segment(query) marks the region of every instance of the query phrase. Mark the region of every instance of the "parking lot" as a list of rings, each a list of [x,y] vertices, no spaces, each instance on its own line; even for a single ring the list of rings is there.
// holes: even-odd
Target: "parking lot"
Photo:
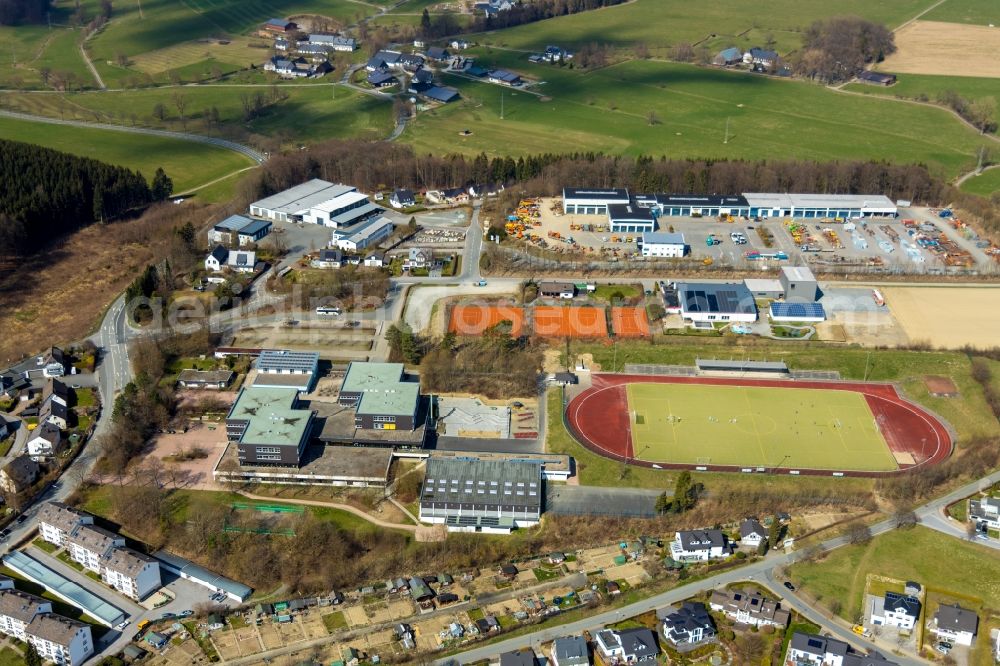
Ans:
[[[783,218],[757,220],[734,218],[730,221],[704,217],[660,217],[656,230],[683,233],[692,257],[710,263],[742,269],[772,268],[776,265],[810,264],[820,270],[878,269],[890,273],[941,273],[973,266],[994,269],[997,264],[945,219],[924,208],[901,208],[899,218],[845,221],[829,219],[794,220]],[[536,244],[558,252],[574,251],[605,258],[637,258],[639,234],[614,234],[609,231],[606,215],[563,214],[559,198],[537,199],[537,226],[528,226],[523,233],[524,237],[538,236]],[[734,239],[734,234],[742,236],[742,243]]]

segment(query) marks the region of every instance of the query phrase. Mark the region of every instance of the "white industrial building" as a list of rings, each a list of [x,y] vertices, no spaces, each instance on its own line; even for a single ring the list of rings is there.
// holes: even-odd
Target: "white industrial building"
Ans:
[[[640,242],[642,256],[649,257],[682,258],[687,254],[688,248],[682,233],[657,232],[646,232],[641,235]]]
[[[804,266],[794,267],[781,267],[779,279],[782,286],[784,300],[790,302],[812,303],[816,301],[818,286],[816,278],[810,269]]]
[[[748,278],[744,280],[744,284],[754,297],[760,299],[778,299],[784,297],[784,288],[780,280],[775,279]]]
[[[314,179],[253,203],[249,206],[250,214],[256,217],[279,221],[312,223],[334,228],[347,227],[358,223],[385,210],[370,202],[367,196],[357,191],[356,187],[340,184],[335,184],[319,179]]]
[[[695,322],[756,322],[758,314],[754,297],[743,283],[677,283],[676,291],[680,307],[680,313],[685,320]]]
[[[607,211],[609,228],[612,233],[646,233],[653,232],[656,227],[656,220],[652,209],[641,207],[634,203],[625,204],[607,204]]]
[[[744,193],[751,217],[829,218],[886,217],[895,217],[898,213],[898,209],[894,202],[884,195],[858,194],[795,194],[773,193]]]
[[[607,214],[609,205],[628,205],[631,201],[628,189],[613,189],[563,188],[563,213],[568,214],[601,215]]]
[[[366,221],[350,229],[344,229],[333,232],[331,244],[341,250],[355,252],[376,246],[392,234],[394,227],[391,221],[384,217],[377,217]]]

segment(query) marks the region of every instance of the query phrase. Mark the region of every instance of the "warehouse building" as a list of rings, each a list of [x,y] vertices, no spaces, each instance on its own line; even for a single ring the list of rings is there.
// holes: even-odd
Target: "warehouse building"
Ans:
[[[676,287],[680,304],[680,309],[683,319],[694,322],[755,322],[758,315],[754,297],[743,283],[678,283]]]
[[[241,215],[232,215],[215,224],[208,234],[209,243],[237,244],[241,247],[260,241],[269,234],[272,226],[270,222],[265,220],[253,220]]]
[[[420,403],[419,383],[406,381],[402,363],[351,362],[345,375],[338,400],[341,405],[353,405],[355,409],[355,424],[357,428],[372,430],[414,430],[418,423],[417,419]]]
[[[392,222],[388,218],[380,217],[371,218],[349,229],[339,229],[333,233],[331,245],[341,250],[351,252],[358,252],[377,245],[391,235],[394,229]]]
[[[473,458],[429,458],[419,503],[419,517],[423,522],[443,524],[451,531],[507,533],[516,528],[537,525],[543,508],[542,476],[541,465],[538,461],[504,460],[484,460]]]
[[[898,208],[890,199],[882,195],[805,194],[751,193],[743,194],[749,205],[749,216],[756,217],[828,218],[895,217],[898,213]]]
[[[336,228],[354,225],[385,210],[370,202],[367,196],[357,191],[356,187],[340,184],[335,184],[319,179],[313,179],[306,182],[251,204],[249,208],[250,214],[256,217],[277,221],[311,223]]]
[[[779,279],[784,292],[784,300],[788,302],[809,303],[814,303],[817,299],[818,286],[816,278],[810,269],[806,267],[782,267]]]
[[[608,204],[607,209],[609,228],[612,233],[633,233],[654,232],[656,225],[656,221],[652,209],[640,207],[634,203],[626,204]]]
[[[608,205],[628,205],[631,201],[628,189],[598,189],[576,188],[563,188],[563,214],[603,215],[608,214]]]
[[[257,373],[253,386],[268,388],[294,388],[298,390],[307,392],[311,390],[317,376],[319,357],[318,353],[287,350],[263,350],[255,362]]]
[[[237,443],[239,465],[278,466],[299,466],[302,456],[311,434],[314,415],[313,411],[298,408],[298,390],[294,388],[275,388],[253,386],[241,390],[226,419],[227,436],[230,441]]]
[[[748,216],[750,207],[746,199],[742,196],[656,194],[652,196],[654,206],[660,216],[695,216],[716,217],[723,214]]]
[[[748,278],[744,280],[744,284],[754,297],[760,299],[779,299],[784,297],[784,287],[781,281],[777,279],[760,279]]]
[[[640,238],[639,244],[642,256],[649,257],[683,258],[687,253],[688,249],[683,233],[654,232],[644,232]]]

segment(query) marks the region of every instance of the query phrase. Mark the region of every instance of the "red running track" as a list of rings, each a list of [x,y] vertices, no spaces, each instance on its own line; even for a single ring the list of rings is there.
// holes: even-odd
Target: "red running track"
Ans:
[[[591,387],[573,398],[567,407],[566,416],[570,431],[583,446],[600,455],[631,464],[668,469],[696,469],[708,471],[742,471],[745,467],[728,465],[711,465],[700,466],[640,460],[634,459],[626,391],[628,383],[663,383],[835,390],[855,391],[862,394],[879,422],[881,431],[891,451],[910,453],[915,463],[890,472],[874,472],[847,470],[773,468],[770,473],[788,473],[795,471],[803,475],[837,475],[867,477],[889,476],[916,467],[934,465],[944,460],[952,453],[953,441],[948,427],[925,409],[900,396],[894,385],[845,381],[734,379],[710,377],[593,374]]]

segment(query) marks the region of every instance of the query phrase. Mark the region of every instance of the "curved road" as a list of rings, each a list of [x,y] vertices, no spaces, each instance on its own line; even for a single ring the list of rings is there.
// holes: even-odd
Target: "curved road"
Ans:
[[[114,131],[177,139],[210,145],[237,152],[249,158],[259,165],[267,160],[267,156],[248,146],[224,139],[189,133],[138,127],[131,127],[102,123],[93,123],[80,121],[51,118],[10,111],[2,110],[0,116],[28,121],[75,127]]]

